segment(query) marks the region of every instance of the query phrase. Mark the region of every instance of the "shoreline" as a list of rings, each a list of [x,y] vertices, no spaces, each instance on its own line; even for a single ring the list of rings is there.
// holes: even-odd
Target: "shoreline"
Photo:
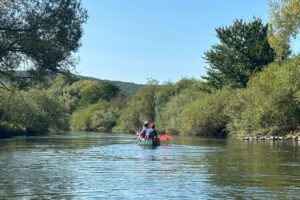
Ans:
[[[300,135],[298,134],[294,135],[278,136],[247,136],[240,138],[243,140],[251,141],[252,140],[259,140],[276,141],[292,141],[297,142],[299,141],[300,143]]]

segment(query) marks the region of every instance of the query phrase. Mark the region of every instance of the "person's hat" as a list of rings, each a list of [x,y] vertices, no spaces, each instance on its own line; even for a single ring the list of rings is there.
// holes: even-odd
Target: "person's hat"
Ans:
[[[147,126],[149,123],[148,121],[143,121],[145,122],[142,124]]]

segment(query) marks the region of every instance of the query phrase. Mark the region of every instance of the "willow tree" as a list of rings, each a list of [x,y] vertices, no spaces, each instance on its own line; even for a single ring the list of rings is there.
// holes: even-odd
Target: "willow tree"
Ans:
[[[270,0],[269,3],[270,10],[269,21],[269,39],[270,45],[274,48],[278,60],[282,60],[288,57],[291,52],[290,45],[290,38],[296,38],[299,32],[300,24],[300,0]]]
[[[80,46],[80,40],[83,33],[82,24],[86,22],[87,18],[87,14],[86,9],[82,8],[80,0],[15,0],[0,0],[0,80],[15,80],[31,77],[41,77],[46,74],[60,72],[68,72],[75,63],[73,53],[77,51]],[[33,73],[26,73],[21,75],[15,72],[19,70]]]
[[[264,66],[273,61],[274,61],[275,55],[273,50],[268,43],[267,35],[268,25],[264,25],[260,19],[254,19],[252,22],[247,23],[242,20],[235,20],[233,24],[234,25],[222,27],[216,29],[217,36],[220,41],[219,43],[212,46],[210,50],[205,53],[204,58],[207,62],[209,66],[207,68],[207,75],[203,77],[210,86],[219,89],[226,85],[231,85],[235,87],[245,87],[250,77],[254,74],[262,70]]]

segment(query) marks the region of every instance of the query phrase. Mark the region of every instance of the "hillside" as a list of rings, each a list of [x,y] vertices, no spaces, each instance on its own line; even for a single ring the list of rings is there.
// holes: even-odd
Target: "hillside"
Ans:
[[[117,81],[105,80],[92,77],[83,76],[81,75],[76,75],[75,73],[75,77],[78,77],[79,79],[86,80],[92,80],[100,82],[107,81],[111,82],[118,86],[120,88],[121,92],[128,96],[130,96],[136,93],[143,85],[144,84],[139,84],[128,82]],[[28,76],[27,72],[23,71],[17,71],[16,70],[15,75],[19,77],[23,77]],[[56,75],[47,75],[53,80]],[[3,78],[1,80],[6,83],[7,83],[10,81]]]
[[[143,85],[144,84],[139,84],[128,82],[117,81],[105,80],[92,77],[83,76],[81,75],[77,75],[80,79],[87,80],[92,80],[100,82],[107,81],[109,81],[113,83],[118,86],[123,93],[130,96],[136,93]]]

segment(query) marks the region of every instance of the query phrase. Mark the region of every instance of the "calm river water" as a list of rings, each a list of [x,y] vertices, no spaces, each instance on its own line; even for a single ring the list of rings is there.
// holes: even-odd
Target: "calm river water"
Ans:
[[[61,135],[36,137],[17,138],[0,140],[0,199],[173,199],[288,199],[300,199],[300,144],[291,142],[249,141],[239,141],[231,139],[208,139],[193,137],[174,137],[172,141],[163,144],[155,149],[142,147],[135,143],[135,137],[130,135],[121,135],[101,133],[69,133]]]

